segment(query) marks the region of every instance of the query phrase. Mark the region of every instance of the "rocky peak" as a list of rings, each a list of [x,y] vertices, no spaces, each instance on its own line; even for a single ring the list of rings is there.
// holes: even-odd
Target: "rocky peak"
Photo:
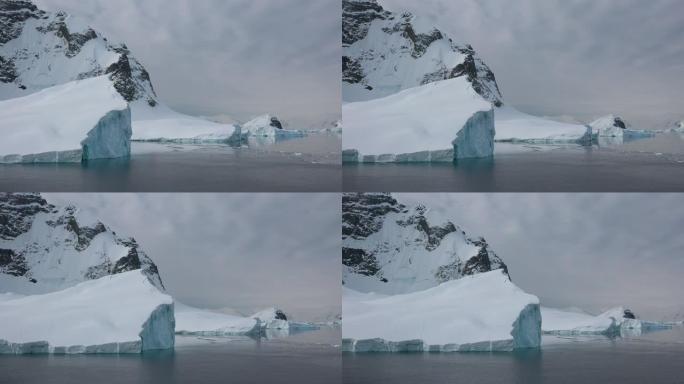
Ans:
[[[501,269],[508,276],[508,268],[490,247],[483,237],[471,238],[460,228],[450,221],[436,222],[428,207],[421,204],[409,206],[399,202],[389,193],[344,193],[343,198],[343,245],[342,254],[344,283],[361,284],[357,289],[382,292],[385,288],[381,285],[396,285],[386,289],[395,293],[418,286],[422,289],[465,276]]]
[[[503,106],[503,100],[494,75],[490,68],[478,57],[472,46],[457,44],[437,28],[419,32],[415,26],[413,14],[407,12],[398,15],[386,10],[374,0],[343,0],[343,83],[360,85],[368,91],[377,91],[378,88],[398,90],[463,76],[467,78],[477,93],[497,107]],[[422,60],[420,65],[415,64],[428,53],[430,47],[436,44],[440,45],[432,52],[437,52],[433,58]],[[414,66],[425,72],[415,79],[409,78],[415,75]],[[378,23],[374,37],[369,35],[373,23]],[[395,78],[398,84],[388,84],[386,80]],[[385,65],[388,60],[397,65]],[[377,97],[387,96],[382,91]],[[404,60],[408,56],[413,60]],[[387,67],[393,70],[387,73]],[[378,41],[386,42],[378,45]],[[396,36],[402,37],[397,41]]]
[[[270,120],[270,126],[271,126],[277,129],[283,129],[282,123],[275,117],[271,117]]]
[[[132,55],[124,44],[112,44],[94,29],[64,12],[47,12],[39,9],[29,1],[17,0],[0,0],[0,61],[0,84],[11,84],[28,92],[34,92],[44,88],[86,78],[108,75],[114,86],[126,101],[131,102],[142,100],[152,107],[157,105],[157,97],[148,72]],[[28,37],[21,40],[13,41],[21,37],[26,28],[32,28],[41,34],[33,41]],[[93,49],[82,49],[88,44],[92,44]]]
[[[100,221],[84,222],[76,206],[58,207],[47,202],[39,193],[0,193],[0,273],[25,278],[30,282],[36,284],[46,283],[57,289],[62,289],[83,281],[134,270],[141,270],[155,286],[164,289],[157,267],[133,238],[124,238],[120,237]]]
[[[614,120],[614,126],[622,129],[626,129],[626,125],[624,121],[619,117],[615,117]]]

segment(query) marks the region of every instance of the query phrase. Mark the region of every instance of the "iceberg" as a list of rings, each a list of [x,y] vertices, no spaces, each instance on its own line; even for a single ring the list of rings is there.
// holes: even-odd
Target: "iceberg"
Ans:
[[[0,163],[73,163],[96,159],[126,157],[130,155],[130,139],[132,134],[131,113],[127,103],[119,94],[106,76],[101,76],[47,88],[29,95],[0,102]]]
[[[542,329],[543,333],[563,336],[580,335],[596,335],[598,334],[613,337],[617,336],[624,337],[632,337],[641,335],[644,332],[671,328],[671,324],[660,322],[647,321],[627,316],[632,312],[622,307],[617,307],[604,312],[598,315],[592,315],[582,311],[573,311],[542,307]]]
[[[494,112],[490,103],[475,92],[466,78],[460,77],[411,88],[377,99],[343,104],[343,115],[345,130],[343,138],[344,160],[362,162],[451,162],[457,159],[466,158],[487,157],[492,155],[495,132],[494,123]]]
[[[530,115],[519,111],[513,107],[505,106],[496,109],[495,114],[496,133],[495,140],[498,142],[515,142],[544,144],[569,143],[590,144],[592,139],[592,127],[579,124],[573,124],[563,123]]]
[[[240,125],[216,123],[212,121],[179,113],[159,102],[154,108],[138,101],[132,104],[132,124],[133,132],[132,141],[153,142],[194,143],[240,143],[243,137]]]
[[[136,270],[84,282],[66,289],[45,294],[31,295],[9,295],[0,300],[0,354],[23,354],[140,353],[151,350],[174,348],[174,311],[172,298],[153,285],[145,274]]]
[[[394,295],[385,295],[374,293],[364,293],[343,287],[343,320],[342,329],[343,341],[342,350],[348,352],[444,352],[495,351],[509,351],[528,348],[539,348],[541,340],[541,314],[538,298],[523,291],[512,283],[502,270],[495,270],[445,282],[435,287],[420,291]]]
[[[218,336],[233,336],[242,335],[259,334],[261,330],[261,325],[256,319],[249,317],[245,317],[230,315],[212,311],[195,308],[176,301],[175,305],[176,333],[183,335]]]
[[[262,329],[270,329],[289,330],[289,324],[286,316],[283,311],[275,308],[269,308],[258,312],[252,315],[251,317],[259,320]]]
[[[297,130],[284,129],[281,123],[277,118],[270,115],[263,115],[253,119],[242,126],[242,131],[245,136],[259,138],[259,137],[276,138],[285,138],[302,137],[306,135],[305,131]]]

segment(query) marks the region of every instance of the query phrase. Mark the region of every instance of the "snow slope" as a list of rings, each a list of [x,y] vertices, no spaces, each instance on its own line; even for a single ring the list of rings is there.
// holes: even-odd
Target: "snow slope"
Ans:
[[[590,127],[584,125],[563,123],[550,120],[526,114],[508,106],[504,106],[495,110],[495,117],[496,133],[495,140],[499,142],[521,142],[542,144],[547,143],[591,143],[592,135],[592,131]]]
[[[106,76],[71,82],[46,89],[30,95],[0,102],[0,163],[63,162],[79,162],[92,159],[125,157],[130,155],[131,115],[127,103],[119,94]]]
[[[22,294],[46,293],[67,288],[86,281],[134,270],[141,270],[157,288],[163,289],[163,285],[156,266],[133,238],[127,238],[115,233],[87,211],[81,210],[73,206],[60,207],[50,204],[37,193],[0,193],[0,223],[5,223],[0,226],[0,292],[12,292]]]
[[[150,283],[147,277],[139,271],[130,271],[85,282],[63,290],[40,295],[33,295],[0,301],[0,353],[11,354],[40,353],[137,353],[157,349],[171,349],[174,345],[174,319],[172,298]]]
[[[508,351],[516,349],[538,347],[541,341],[539,299],[517,288],[500,269],[446,282],[435,287],[421,291],[390,296],[369,293],[365,294],[347,288],[343,288],[343,350],[351,352],[417,352],[426,351],[445,352],[468,351]]]
[[[191,307],[176,301],[175,304],[176,334],[183,334],[213,336],[246,335],[260,332],[260,325],[254,318],[229,315],[221,313]]]
[[[455,78],[408,89],[382,98],[369,101],[343,104],[343,112],[345,129],[343,137],[343,148],[358,151],[358,162],[418,161],[452,161],[459,158],[480,157],[491,156],[493,152],[494,124],[494,113],[490,104],[474,91],[470,83],[464,78]]]
[[[389,193],[345,193],[343,197],[342,257],[343,267],[343,283],[346,287],[362,292],[375,292],[385,294],[396,294],[413,292],[431,288],[448,281],[475,274],[500,269],[507,275],[507,267],[489,246],[484,238],[472,238],[448,219],[449,214],[420,205],[408,205],[400,203]]]

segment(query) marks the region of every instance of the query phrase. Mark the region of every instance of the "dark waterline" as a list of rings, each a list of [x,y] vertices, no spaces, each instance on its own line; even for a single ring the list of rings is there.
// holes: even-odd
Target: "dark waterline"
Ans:
[[[258,341],[247,339],[226,341],[218,339],[213,343],[211,337],[185,346],[182,339],[174,352],[147,353],[142,355],[123,355],[117,356],[95,355],[63,356],[0,356],[0,383],[45,384],[95,383],[99,384],[176,383],[276,383],[280,382],[295,383],[341,383],[341,361],[339,349],[330,341],[339,339],[339,330],[322,330],[278,340]]]
[[[578,147],[495,155],[493,159],[463,160],[455,164],[344,164],[343,169],[344,191],[438,192],[675,192],[684,191],[684,141],[677,137],[673,138],[668,135],[627,144],[614,148]]]
[[[506,353],[405,354],[343,354],[343,380],[344,384],[365,383],[412,383],[527,384],[603,383],[636,384],[671,384],[684,382],[684,331],[679,329],[659,332],[633,339],[582,341],[570,341],[554,345],[549,345],[540,350]]]
[[[178,145],[133,143],[131,159],[103,160],[92,161],[85,164],[0,165],[0,191],[82,192],[297,192],[332,192],[341,190],[341,173],[339,147],[339,138],[328,135],[318,135],[313,137],[247,148],[236,148],[220,145]]]

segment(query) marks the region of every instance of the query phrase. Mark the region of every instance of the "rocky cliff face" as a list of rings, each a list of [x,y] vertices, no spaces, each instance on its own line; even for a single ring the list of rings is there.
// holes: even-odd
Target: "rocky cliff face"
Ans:
[[[469,45],[460,45],[436,28],[426,29],[417,21],[415,16],[409,13],[397,14],[387,11],[375,0],[343,0],[343,96],[346,101],[361,101],[386,96],[404,89],[442,80],[465,76],[477,93],[497,107],[504,104],[493,72],[477,55],[474,49]]]
[[[93,280],[106,276],[140,269],[156,287],[164,289],[157,267],[133,238],[120,237],[101,222],[81,212],[74,206],[58,207],[47,202],[40,194],[30,193],[0,193],[0,274],[12,276],[29,291],[41,292],[63,289],[87,280]]]
[[[129,102],[142,101],[153,107],[157,105],[157,98],[148,73],[141,63],[133,57],[126,45],[110,43],[106,38],[83,22],[63,12],[51,13],[39,9],[29,1],[19,0],[0,0],[0,99],[15,97],[34,92],[38,90],[71,81],[108,74],[118,92]]]
[[[484,238],[471,238],[462,230],[450,221],[436,222],[428,208],[422,205],[410,206],[400,203],[390,194],[343,194],[343,201],[342,251],[343,269],[343,283],[356,290],[392,293],[401,293],[424,289],[465,276],[501,269],[507,274],[507,267],[489,246]]]

